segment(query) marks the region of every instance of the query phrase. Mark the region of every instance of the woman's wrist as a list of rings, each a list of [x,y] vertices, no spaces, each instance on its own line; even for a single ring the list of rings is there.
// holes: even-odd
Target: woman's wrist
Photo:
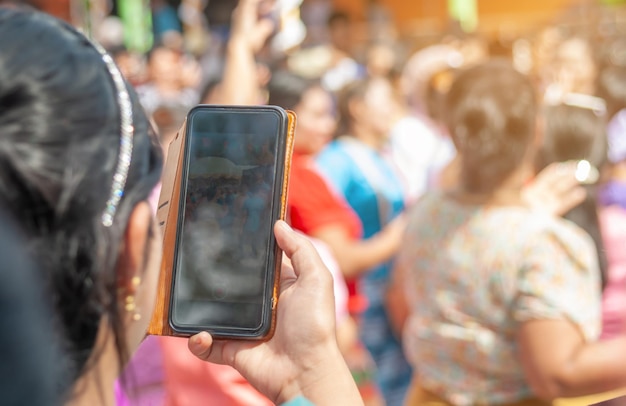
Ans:
[[[329,345],[317,360],[304,364],[301,371],[292,381],[285,384],[277,399],[277,403],[281,404],[302,396],[309,400],[317,406],[340,404],[360,404],[361,400],[356,385],[344,360],[336,345]]]
[[[250,43],[248,39],[244,36],[239,34],[234,36],[230,38],[227,44],[227,52],[231,54],[238,54],[242,53],[248,56],[253,56],[254,52]]]

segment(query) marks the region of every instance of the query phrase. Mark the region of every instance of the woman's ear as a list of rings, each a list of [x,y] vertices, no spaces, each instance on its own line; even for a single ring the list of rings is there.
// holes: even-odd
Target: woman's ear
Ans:
[[[142,201],[134,207],[129,217],[123,239],[123,244],[117,270],[119,316],[124,324],[127,346],[130,355],[134,352],[145,336],[155,305],[162,251],[162,243],[159,233],[157,224],[150,205],[147,201]]]
[[[153,219],[151,207],[147,202],[141,202],[135,206],[131,213],[124,233],[123,244],[117,269],[118,285],[125,295],[134,295],[143,277],[143,272],[146,264],[151,234],[151,226]]]

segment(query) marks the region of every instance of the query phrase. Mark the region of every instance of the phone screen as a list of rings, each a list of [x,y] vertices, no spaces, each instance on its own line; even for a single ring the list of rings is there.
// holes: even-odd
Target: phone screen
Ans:
[[[194,332],[202,330],[214,331],[253,332],[266,328],[271,316],[271,304],[277,257],[277,251],[273,233],[273,225],[280,213],[280,196],[283,173],[284,151],[280,146],[286,116],[274,109],[218,108],[200,106],[189,113],[184,178],[181,187],[181,208],[179,216],[171,312],[171,323],[173,330]]]

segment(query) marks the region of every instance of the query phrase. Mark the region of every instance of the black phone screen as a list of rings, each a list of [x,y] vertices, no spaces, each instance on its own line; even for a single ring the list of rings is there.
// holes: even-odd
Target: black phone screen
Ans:
[[[271,316],[271,301],[274,277],[276,254],[273,226],[280,213],[280,196],[283,173],[284,150],[280,148],[282,131],[285,118],[278,111],[270,109],[222,109],[200,106],[189,113],[184,178],[181,187],[181,208],[179,216],[171,312],[171,325],[175,330],[195,332],[201,330],[216,331],[256,331],[265,327]]]

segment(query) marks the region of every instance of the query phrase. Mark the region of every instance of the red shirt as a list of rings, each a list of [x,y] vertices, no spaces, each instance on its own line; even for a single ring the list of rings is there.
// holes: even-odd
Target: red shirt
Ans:
[[[308,155],[304,155],[294,152],[292,160],[287,208],[288,212],[287,216],[292,227],[308,235],[314,236],[315,230],[331,224],[344,227],[350,237],[356,240],[363,238],[363,229],[361,220],[342,195],[334,191],[331,185],[316,168],[314,160]],[[357,292],[355,280],[346,280],[349,293],[348,309],[353,315],[361,312],[367,307],[364,298]]]
[[[350,236],[355,239],[361,239],[363,233],[361,221],[357,215],[341,195],[334,191],[330,183],[326,181],[321,173],[316,169],[314,160],[309,156],[293,152],[288,199],[288,216],[292,227],[306,234],[311,235],[321,227],[332,224],[344,227]]]

